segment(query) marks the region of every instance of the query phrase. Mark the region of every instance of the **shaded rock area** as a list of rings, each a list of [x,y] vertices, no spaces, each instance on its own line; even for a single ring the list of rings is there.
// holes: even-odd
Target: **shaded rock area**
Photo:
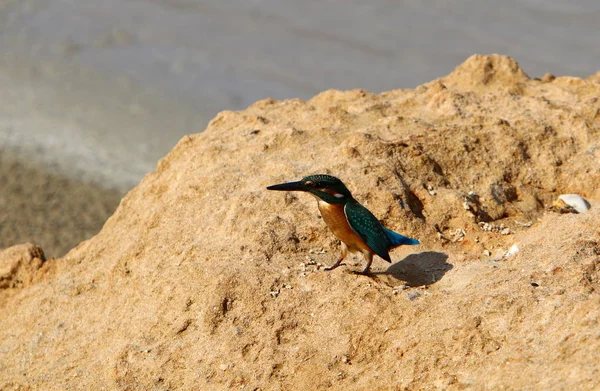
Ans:
[[[530,79],[511,58],[494,55],[472,57],[449,75],[411,90],[392,91],[376,95],[363,91],[326,91],[307,101],[261,100],[242,112],[221,112],[202,134],[186,136],[122,202],[98,235],[33,271],[30,284],[2,289],[0,340],[0,389],[236,389],[263,390],[572,389],[600,388],[600,231],[600,159],[600,77]],[[421,240],[420,247],[403,247],[392,252],[392,266],[376,258],[372,277],[352,274],[364,265],[362,258],[349,259],[344,266],[328,273],[321,269],[335,261],[339,245],[320,219],[314,199],[304,194],[270,193],[264,187],[314,173],[328,173],[340,177],[357,198],[390,228]],[[591,210],[581,214],[552,212],[548,209],[560,194],[581,194],[590,202]]]

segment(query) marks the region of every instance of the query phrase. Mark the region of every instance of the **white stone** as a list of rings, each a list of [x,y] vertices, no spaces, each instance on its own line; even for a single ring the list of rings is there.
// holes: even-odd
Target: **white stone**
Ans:
[[[590,209],[590,205],[589,202],[579,195],[575,194],[563,194],[559,196],[559,199],[574,209],[579,213],[583,213]]]

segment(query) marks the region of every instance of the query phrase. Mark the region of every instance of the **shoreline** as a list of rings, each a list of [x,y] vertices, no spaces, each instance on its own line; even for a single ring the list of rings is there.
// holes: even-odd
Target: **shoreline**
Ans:
[[[62,256],[83,241],[90,238],[100,231],[108,217],[113,214],[125,192],[114,189],[105,189],[88,182],[69,179],[49,172],[41,165],[23,160],[11,151],[0,149],[0,181],[2,188],[0,195],[0,208],[4,211],[0,216],[0,250],[15,245],[30,242],[38,245],[44,249],[47,258]]]
[[[11,59],[0,56],[0,81],[3,85],[0,104],[0,148],[12,151],[18,158],[44,166],[49,173],[68,178],[76,181],[83,180],[107,189],[115,188],[122,191],[130,190],[148,173],[155,169],[157,162],[185,135],[202,131],[210,119],[194,112],[194,108],[127,80],[115,81],[92,69],[82,69],[48,59],[41,63],[20,55]]]

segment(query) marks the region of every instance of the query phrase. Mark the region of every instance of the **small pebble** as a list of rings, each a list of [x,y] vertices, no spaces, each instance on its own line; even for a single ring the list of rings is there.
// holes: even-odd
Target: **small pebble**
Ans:
[[[406,298],[412,301],[418,298],[421,294],[419,292],[413,291],[412,292],[408,292],[405,294]]]
[[[397,286],[393,287],[393,294],[396,294],[400,292],[401,291],[408,289],[410,287],[407,285],[399,285],[401,286]]]
[[[508,257],[515,254],[519,252],[519,248],[517,244],[513,244],[509,249],[504,255],[504,257]]]
[[[526,223],[515,220],[514,220],[516,224],[517,224],[524,227],[531,227],[533,225],[533,221],[526,222]]]

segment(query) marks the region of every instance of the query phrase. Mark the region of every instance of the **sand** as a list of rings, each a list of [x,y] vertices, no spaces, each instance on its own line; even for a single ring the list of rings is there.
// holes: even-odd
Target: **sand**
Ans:
[[[122,191],[106,189],[94,184],[67,178],[49,172],[46,168],[18,157],[14,153],[4,150],[0,152],[0,180],[2,190],[0,194],[0,248],[27,242],[36,243],[42,247],[48,257],[59,257],[82,241],[91,237],[99,231],[106,220],[115,210],[122,196]]]
[[[12,390],[112,389],[387,390],[448,389],[597,389],[600,385],[600,244],[600,163],[598,153],[600,122],[600,75],[585,79],[547,76],[531,80],[511,57],[474,55],[447,76],[413,89],[374,94],[364,91],[326,91],[309,100],[262,100],[240,112],[220,112],[202,133],[186,136],[122,201],[99,233],[58,259],[46,259],[38,248],[27,244],[0,252],[0,339],[0,388]],[[267,192],[264,187],[314,173],[329,173],[341,178],[357,198],[390,228],[422,241],[419,247],[403,247],[392,252],[393,265],[376,258],[371,277],[352,274],[364,266],[360,257],[329,273],[322,266],[334,263],[340,246],[319,217],[315,201],[308,195]],[[558,213],[550,208],[561,193],[578,193],[589,200],[592,208],[584,214]]]

